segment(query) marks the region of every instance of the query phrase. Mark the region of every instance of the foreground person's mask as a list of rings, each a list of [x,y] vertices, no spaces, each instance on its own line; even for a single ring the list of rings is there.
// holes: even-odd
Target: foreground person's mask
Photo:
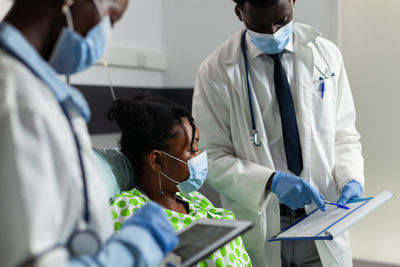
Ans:
[[[85,37],[82,36],[74,30],[71,14],[69,9],[67,6],[64,10],[67,20],[68,28],[64,27],[56,43],[54,50],[53,50],[48,63],[54,68],[57,73],[61,74],[70,75],[85,70],[97,62],[104,54],[111,38],[112,27],[110,18],[107,16],[103,17],[100,22],[93,27],[87,34]],[[97,2],[99,0],[93,0],[100,16],[103,14],[99,9],[101,4]]]
[[[208,170],[208,159],[207,154],[204,150],[203,152],[189,160],[187,163],[165,152],[162,153],[176,160],[188,165],[189,173],[190,174],[188,179],[182,182],[178,182],[165,174],[166,173],[160,172],[160,173],[173,182],[177,183],[177,187],[180,192],[184,195],[200,189],[206,179]]]

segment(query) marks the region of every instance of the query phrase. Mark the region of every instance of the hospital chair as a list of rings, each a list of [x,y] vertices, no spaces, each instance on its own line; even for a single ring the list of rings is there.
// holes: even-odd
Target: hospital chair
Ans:
[[[109,198],[113,196],[121,193],[121,191],[130,190],[133,188],[135,181],[135,176],[132,169],[131,165],[127,158],[120,152],[119,148],[114,148],[100,149],[94,148],[95,155],[97,160],[98,160],[99,170],[107,189],[107,194]]]

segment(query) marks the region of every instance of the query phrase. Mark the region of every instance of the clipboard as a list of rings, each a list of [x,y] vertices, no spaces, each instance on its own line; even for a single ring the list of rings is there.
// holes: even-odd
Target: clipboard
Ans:
[[[277,241],[298,240],[332,240],[364,217],[393,197],[394,197],[394,194],[388,191],[384,191],[375,197],[355,199],[350,201],[346,204],[350,209],[348,210],[342,209],[332,205],[326,205],[326,212],[323,212],[317,208],[308,214],[301,218],[285,229],[270,239],[269,242]]]

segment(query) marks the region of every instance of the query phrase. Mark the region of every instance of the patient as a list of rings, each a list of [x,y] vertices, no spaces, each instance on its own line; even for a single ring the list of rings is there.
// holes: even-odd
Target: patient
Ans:
[[[190,113],[184,108],[168,100],[161,98],[139,96],[129,100],[116,100],[107,115],[110,120],[117,123],[122,133],[120,143],[122,152],[130,161],[135,175],[135,187],[111,198],[111,206],[115,229],[117,232],[128,218],[147,202],[154,201],[163,206],[172,226],[177,230],[181,230],[194,221],[203,218],[223,220],[235,220],[235,216],[231,211],[215,207],[205,196],[196,191],[202,186],[207,174],[207,153],[198,148],[199,132]],[[197,266],[251,266],[251,262],[240,236],[201,261]]]

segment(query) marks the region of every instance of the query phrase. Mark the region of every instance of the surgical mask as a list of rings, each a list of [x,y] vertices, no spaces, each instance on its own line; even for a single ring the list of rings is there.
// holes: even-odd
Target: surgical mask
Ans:
[[[183,182],[179,182],[170,177],[161,171],[159,172],[173,182],[177,184],[177,188],[183,195],[187,195],[192,192],[200,189],[206,179],[208,170],[208,159],[207,154],[204,150],[203,152],[189,160],[186,164],[186,162],[167,153],[162,151],[162,153],[178,161],[188,165],[189,173],[189,178]],[[160,193],[162,193],[161,180],[159,180],[160,186]]]
[[[273,34],[269,34],[259,33],[252,31],[248,29],[247,30],[250,36],[252,43],[258,48],[267,54],[277,54],[283,51],[289,42],[292,36],[293,32],[293,20],[286,24]]]
[[[110,17],[108,16],[103,17],[100,22],[93,27],[87,34],[85,37],[82,36],[74,30],[71,13],[68,6],[64,6],[63,10],[66,16],[68,28],[63,28],[52,53],[49,60],[49,64],[55,69],[57,73],[69,75],[85,70],[97,62],[104,54],[108,46],[111,36],[112,29]],[[98,0],[94,0],[95,5],[101,17],[102,16],[101,7]]]

